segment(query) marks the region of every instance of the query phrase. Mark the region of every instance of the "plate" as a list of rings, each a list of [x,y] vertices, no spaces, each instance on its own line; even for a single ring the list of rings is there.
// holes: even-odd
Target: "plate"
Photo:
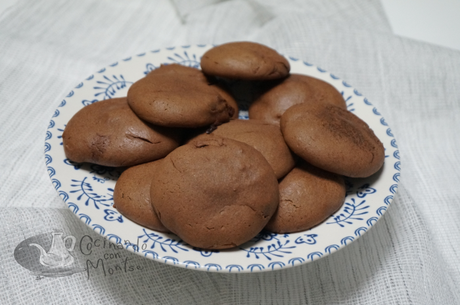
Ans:
[[[142,227],[125,218],[113,208],[113,192],[120,170],[96,165],[73,163],[66,159],[62,144],[62,133],[67,123],[74,114],[82,108],[100,100],[126,96],[128,89],[132,84],[163,63],[175,63],[198,68],[201,56],[212,45],[198,45],[162,49],[139,54],[116,62],[98,71],[81,82],[62,100],[52,116],[46,133],[45,146],[45,161],[51,181],[60,196],[75,215],[90,228],[110,241],[144,257],[170,265],[202,271],[232,273],[259,272],[283,269],[312,262],[344,248],[368,231],[382,216],[390,205],[397,190],[400,174],[400,164],[399,151],[391,129],[379,112],[362,94],[340,78],[312,64],[295,58],[287,57],[291,65],[291,72],[304,74],[318,78],[330,83],[340,91],[346,101],[348,110],[354,113],[368,124],[385,146],[385,160],[383,168],[377,174],[365,179],[347,179],[347,195],[343,207],[321,224],[307,231],[291,234],[277,234],[262,232],[249,242],[232,250],[208,251],[192,247],[181,240],[175,235],[156,232]],[[243,100],[239,118],[247,118],[247,107]]]

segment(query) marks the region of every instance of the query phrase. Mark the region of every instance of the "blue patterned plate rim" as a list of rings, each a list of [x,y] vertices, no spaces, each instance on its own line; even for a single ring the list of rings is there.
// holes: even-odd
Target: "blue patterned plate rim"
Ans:
[[[201,56],[213,45],[190,45],[155,50],[128,57],[99,70],[82,81],[64,97],[52,115],[45,137],[45,163],[52,183],[59,195],[74,214],[89,227],[111,242],[122,246],[127,250],[150,259],[166,264],[200,271],[230,273],[242,273],[261,272],[284,269],[309,263],[325,257],[348,245],[360,237],[378,222],[392,202],[399,184],[401,165],[398,147],[391,129],[380,113],[362,94],[340,78],[308,62],[287,56],[291,66],[291,72],[304,74],[321,79],[331,84],[341,92],[347,104],[347,108],[365,121],[384,144],[386,154],[384,167],[376,174],[366,179],[347,179],[347,195],[343,207],[321,224],[307,231],[290,234],[275,234],[268,232],[262,232],[249,242],[234,249],[218,251],[208,251],[191,247],[174,235],[157,232],[142,227],[125,218],[113,208],[113,191],[117,178],[120,174],[119,169],[87,164],[76,164],[66,159],[62,144],[62,133],[68,121],[80,109],[95,102],[106,99],[126,96],[128,89],[133,83],[161,65],[175,63],[198,68]],[[240,118],[247,119],[247,111],[248,101],[242,99],[241,103]]]

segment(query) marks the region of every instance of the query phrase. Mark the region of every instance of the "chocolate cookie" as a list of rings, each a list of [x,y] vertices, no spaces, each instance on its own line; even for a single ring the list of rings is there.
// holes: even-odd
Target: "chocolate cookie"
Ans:
[[[383,145],[366,123],[352,113],[335,105],[320,103],[313,104],[304,103],[291,106],[281,117],[281,130],[286,142],[292,151],[311,164],[328,171],[350,177],[367,177],[377,172],[382,166],[385,158]]]
[[[151,192],[151,199],[154,203],[154,208],[159,218],[166,228],[173,232],[190,245],[205,249],[222,249],[238,246],[254,237],[261,231],[275,211],[279,201],[278,183],[272,169],[260,152],[244,143],[230,139],[216,136],[211,134],[202,136],[195,140],[176,149],[163,160],[152,183]]]
[[[130,88],[128,92],[128,102],[133,111],[142,119],[153,124],[170,127],[184,127],[193,128],[214,125],[216,126],[227,121],[234,116],[237,111],[234,107],[236,103],[227,93],[223,93],[222,88],[212,84],[200,70],[175,64],[173,65],[165,65],[151,72],[145,77],[134,83]]]
[[[279,121],[282,115],[287,109],[296,104],[305,103],[330,103],[340,107],[346,109],[346,103],[340,92],[328,83],[319,79],[299,74],[291,74],[285,79],[278,81],[264,82],[261,95],[250,105],[248,113],[250,119],[257,119],[279,125]]]
[[[66,126],[62,137],[64,149],[67,158],[75,162],[88,162],[111,167],[131,166],[155,160],[165,156],[179,145],[180,137],[180,130],[161,127],[145,123],[135,115],[128,105],[126,98],[116,98],[93,103],[84,107],[73,116]]]
[[[113,207],[117,209],[123,216],[140,225],[153,230],[161,232],[170,232],[162,224],[158,218],[152,206],[150,198],[150,191],[152,179],[157,173],[156,169],[161,160],[155,161],[131,167],[125,170],[118,179],[115,186],[113,196],[114,203]]]
[[[343,204],[345,198],[346,190],[344,180],[342,176],[325,171],[315,167],[303,161],[282,179],[279,185],[280,193],[280,202],[277,210],[268,223],[266,229],[275,233],[292,233],[307,230],[321,223],[340,208]]]
[[[227,85],[222,82],[218,82],[218,80],[208,78],[208,80],[213,88],[215,88],[222,98],[227,102],[228,106],[232,108],[232,115],[230,115],[230,120],[233,119],[238,119],[239,113],[239,107],[235,98],[231,95],[230,91],[227,87]]]
[[[204,53],[201,59],[201,67],[204,73],[211,75],[232,79],[257,80],[266,80],[282,78],[288,75],[290,70],[290,65],[286,58],[285,58],[274,50],[266,46],[252,42],[233,42],[217,46]]]
[[[233,119],[238,119],[238,114],[239,108],[237,103],[235,99],[232,95],[226,83],[222,82],[217,79],[213,77],[209,77],[203,74],[201,70],[184,66],[179,64],[169,64],[167,65],[161,65],[160,68],[151,71],[147,76],[148,77],[152,75],[159,74],[169,74],[173,75],[182,74],[189,74],[193,77],[204,80],[203,76],[205,77],[205,81],[211,86],[217,90],[222,97],[228,104],[228,105],[234,109],[233,114],[230,118]]]
[[[286,144],[278,126],[266,123],[256,120],[233,120],[229,122],[221,125],[212,133],[216,135],[229,138],[246,143],[261,152],[273,169],[276,177],[279,179],[286,175],[294,166],[295,164],[294,156]]]

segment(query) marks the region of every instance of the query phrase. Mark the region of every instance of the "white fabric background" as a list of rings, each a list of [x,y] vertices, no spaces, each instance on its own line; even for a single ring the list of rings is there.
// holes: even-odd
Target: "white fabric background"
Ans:
[[[82,303],[109,304],[360,304],[460,304],[460,268],[458,264],[460,249],[459,224],[460,210],[459,165],[457,133],[460,127],[460,52],[393,36],[378,0],[291,1],[233,0],[229,1],[103,0],[21,0],[0,16],[0,137],[1,141],[0,160],[0,230],[2,238],[0,244],[0,299],[7,304],[78,304]],[[47,175],[43,154],[45,133],[51,117],[62,98],[80,81],[106,65],[134,54],[175,45],[221,43],[235,40],[250,40],[263,43],[291,56],[301,58],[333,73],[355,87],[377,107],[391,127],[397,139],[402,161],[402,181],[396,197],[385,215],[369,232],[346,248],[316,262],[285,270],[258,274],[219,274],[199,272],[163,265],[123,251],[123,255],[143,268],[139,272],[108,277],[97,273],[88,280],[84,272],[65,277],[37,280],[14,260],[13,252],[17,244],[28,237],[58,229],[75,236],[91,235],[97,237],[69,211],[52,186]]]

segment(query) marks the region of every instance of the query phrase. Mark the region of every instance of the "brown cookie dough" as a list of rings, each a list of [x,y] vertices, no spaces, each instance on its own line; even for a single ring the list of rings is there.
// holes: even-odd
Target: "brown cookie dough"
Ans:
[[[328,83],[319,79],[304,75],[298,74],[292,74],[283,80],[277,81],[266,82],[261,89],[262,93],[250,106],[248,111],[250,119],[257,119],[279,125],[279,121],[282,115],[287,109],[296,104],[305,103],[330,103],[340,107],[346,109],[346,103],[340,92]]]
[[[213,125],[217,126],[225,122],[234,117],[237,110],[233,107],[236,103],[232,97],[226,92],[222,88],[212,84],[200,70],[175,64],[170,65],[165,65],[151,72],[145,77],[134,83],[130,88],[128,92],[128,102],[133,111],[142,119],[153,124],[170,127],[184,127],[193,128]]]
[[[233,113],[234,114],[230,115],[230,120],[234,119],[238,119],[239,115],[239,107],[235,98],[231,95],[230,91],[224,83],[215,82],[211,81],[214,87],[222,97],[222,98],[226,100],[229,107],[233,108]]]
[[[255,120],[234,120],[221,125],[212,133],[216,135],[229,138],[246,143],[261,152],[273,169],[276,177],[279,179],[286,175],[295,165],[294,155],[290,150],[285,142],[280,130],[278,126]]]
[[[88,162],[106,166],[118,167],[125,166],[131,166],[155,160],[165,156],[179,145],[181,133],[178,129],[166,128],[145,123],[136,116],[128,105],[126,98],[116,98],[93,103],[84,107],[73,116],[66,126],[62,137],[64,149],[67,158],[75,162]]]
[[[123,216],[140,225],[153,230],[161,232],[170,232],[162,224],[154,211],[150,198],[150,191],[152,179],[157,173],[156,169],[161,160],[155,161],[131,167],[125,170],[118,179],[115,186],[113,195],[114,203],[113,207],[117,209]]]
[[[203,77],[205,77],[208,84],[217,90],[217,91],[228,104],[228,105],[234,109],[233,115],[229,118],[234,119],[238,119],[238,114],[239,108],[237,103],[235,99],[230,92],[227,84],[213,77],[209,77],[204,75],[201,70],[196,69],[177,64],[169,64],[167,65],[161,65],[160,68],[151,71],[147,76],[148,77],[152,75],[161,74],[169,74],[173,75],[182,74],[190,74],[192,78],[193,76],[204,81]]]
[[[288,75],[290,70],[290,65],[288,60],[274,50],[266,46],[252,42],[232,42],[217,46],[207,51],[201,58],[201,67],[204,73],[211,75],[232,79],[257,80],[266,80],[282,78]]]
[[[305,160],[315,166],[331,172],[346,176],[360,178],[367,177],[377,172],[382,166],[385,158],[383,145],[366,123],[352,113],[335,105],[319,103],[315,104],[304,103],[291,106],[281,117],[281,130],[286,142],[292,151]]]
[[[282,179],[279,185],[280,193],[280,202],[277,210],[268,223],[266,229],[275,233],[292,233],[307,230],[321,223],[340,208],[343,204],[345,198],[346,190],[343,177],[317,168],[303,161]]]
[[[178,148],[168,155],[162,162],[152,183],[151,198],[154,203],[154,208],[161,222],[170,230],[190,245],[205,249],[223,249],[238,246],[256,236],[265,226],[275,211],[279,201],[278,183],[272,169],[260,152],[244,143],[230,139],[212,135],[205,135]]]

